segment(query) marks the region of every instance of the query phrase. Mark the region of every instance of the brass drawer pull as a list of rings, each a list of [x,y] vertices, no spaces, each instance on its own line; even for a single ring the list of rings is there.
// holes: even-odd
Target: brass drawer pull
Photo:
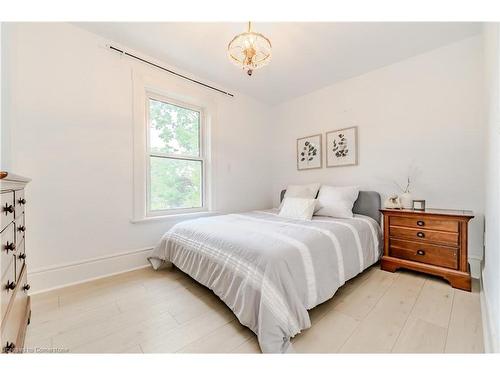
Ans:
[[[425,222],[421,220],[418,220],[417,223],[418,226],[424,226],[425,224]]]
[[[12,213],[14,212],[14,208],[13,205],[7,205],[7,202],[3,208],[3,210],[6,214],[7,215],[8,213]]]
[[[424,238],[425,237],[425,233],[423,232],[417,232],[417,237],[422,238]]]
[[[420,249],[418,250],[417,251],[417,255],[421,255],[421,256],[425,255],[425,251]]]

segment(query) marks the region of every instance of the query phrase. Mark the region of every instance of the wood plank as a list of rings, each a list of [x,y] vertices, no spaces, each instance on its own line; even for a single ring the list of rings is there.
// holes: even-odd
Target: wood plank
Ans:
[[[407,321],[400,334],[392,352],[411,353],[436,353],[443,352],[445,347],[447,332],[453,301],[454,291],[450,285],[443,280],[435,278],[428,278],[425,282],[420,294]]]
[[[81,353],[107,352],[112,353],[169,352],[222,353],[261,353],[257,338],[250,330],[240,324],[226,305],[209,290],[176,269],[156,272],[149,269],[115,276],[109,278],[34,296],[32,306],[32,324],[28,327],[26,342],[28,348],[59,348]],[[381,270],[375,265],[341,287],[334,297],[310,311],[312,326],[291,340],[294,350],[299,353],[358,352],[438,352],[479,352],[483,350],[477,284],[472,294],[452,289],[446,282],[439,279],[405,271],[392,274]]]
[[[256,336],[252,336],[249,340],[245,341],[242,345],[238,346],[232,353],[247,354],[260,354],[261,352],[259,344]]]
[[[331,311],[330,313],[310,328],[296,336],[292,341],[293,348],[298,353],[336,353],[351,335],[360,322],[360,321],[338,311]]]
[[[447,329],[449,322],[453,302],[454,290],[446,281],[439,278],[428,277],[425,282],[421,292],[412,311],[411,316],[421,319],[433,324]]]
[[[366,317],[380,299],[393,284],[395,280],[399,277],[399,273],[391,273],[385,272],[379,269],[377,269],[370,274],[368,280],[360,285],[351,293],[344,295],[334,296],[333,301],[334,305],[333,309],[344,313],[356,319],[360,320]]]
[[[410,313],[421,289],[425,280],[422,276],[408,273],[401,273],[398,279],[383,296],[362,322],[358,326],[352,335],[342,347],[340,351],[354,353],[379,352],[390,352]]]
[[[448,335],[446,343],[445,352],[450,353],[484,353],[484,348],[483,333],[479,299],[479,295],[476,283],[472,292],[468,292],[460,290],[455,290],[453,305],[448,332]]]
[[[312,325],[313,325],[325,316],[335,305],[340,303],[340,301],[344,300],[352,293],[364,283],[367,282],[371,274],[375,272],[381,272],[376,266],[368,269],[364,272],[352,279],[348,281],[340,288],[336,292],[332,298],[315,307],[309,311],[310,320]]]
[[[228,353],[234,350],[255,335],[251,330],[241,325],[237,320],[234,320],[217,329],[205,336],[193,342],[182,348],[179,352],[188,353]]]
[[[411,318],[405,325],[392,351],[398,353],[442,353],[444,349],[446,341],[447,329],[431,323],[419,318]]]
[[[209,312],[201,316],[197,317],[178,327],[167,332],[160,332],[153,334],[148,338],[144,340],[140,343],[144,352],[153,353],[172,353],[180,350],[189,344],[211,333],[236,318],[229,309],[217,309]]]
[[[140,343],[156,335],[160,332],[166,333],[180,326],[168,312],[153,316],[149,318],[114,331],[110,334],[83,344],[71,347],[71,353],[119,353],[135,351]],[[142,353],[142,349],[139,345],[139,349]]]

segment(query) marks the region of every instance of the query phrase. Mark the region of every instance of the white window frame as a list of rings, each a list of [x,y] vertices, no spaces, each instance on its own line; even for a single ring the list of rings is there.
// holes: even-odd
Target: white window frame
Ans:
[[[146,89],[146,117],[145,121],[146,135],[146,203],[146,217],[152,217],[165,216],[178,214],[207,212],[206,195],[205,189],[207,185],[205,179],[206,173],[205,136],[205,113],[204,108],[168,97]],[[151,177],[150,162],[152,157],[159,157],[180,160],[189,160],[201,162],[201,207],[182,208],[176,209],[150,210],[151,196]],[[199,146],[199,156],[182,155],[176,154],[160,153],[151,151],[150,142],[150,110],[149,105],[150,99],[194,111],[199,113],[199,132],[198,136]]]
[[[144,223],[161,220],[174,221],[215,214],[215,191],[212,178],[212,172],[215,167],[212,155],[215,151],[212,142],[211,132],[217,117],[217,105],[211,96],[206,94],[206,90],[202,90],[170,77],[163,74],[145,74],[143,69],[132,68],[133,140],[133,202],[131,223]],[[154,95],[169,103],[203,111],[203,115],[200,119],[200,134],[201,138],[200,147],[204,161],[202,171],[203,191],[202,196],[203,208],[154,211],[153,215],[149,210],[149,204],[147,196],[149,195],[149,110],[149,95]]]

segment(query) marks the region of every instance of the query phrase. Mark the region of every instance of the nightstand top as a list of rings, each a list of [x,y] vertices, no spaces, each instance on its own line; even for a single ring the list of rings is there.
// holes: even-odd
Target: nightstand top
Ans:
[[[424,210],[402,209],[391,209],[387,208],[385,209],[381,209],[380,212],[385,213],[391,214],[410,215],[430,215],[453,216],[460,216],[469,218],[473,218],[474,216],[473,212],[469,210],[440,209],[431,208],[427,208]]]

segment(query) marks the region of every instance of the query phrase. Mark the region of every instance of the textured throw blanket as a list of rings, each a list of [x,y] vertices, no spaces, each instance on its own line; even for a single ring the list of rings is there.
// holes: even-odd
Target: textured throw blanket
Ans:
[[[165,234],[149,259],[155,270],[166,262],[170,262],[202,284],[209,288],[230,307],[242,324],[250,328],[258,337],[261,350],[268,353],[292,352],[290,338],[311,326],[308,310],[331,298],[340,286],[377,261],[380,255],[381,229],[377,222],[367,216],[357,215],[351,219],[338,219],[316,216],[310,221],[286,219],[278,216],[276,210],[270,210],[210,217],[186,221],[176,225]]]

